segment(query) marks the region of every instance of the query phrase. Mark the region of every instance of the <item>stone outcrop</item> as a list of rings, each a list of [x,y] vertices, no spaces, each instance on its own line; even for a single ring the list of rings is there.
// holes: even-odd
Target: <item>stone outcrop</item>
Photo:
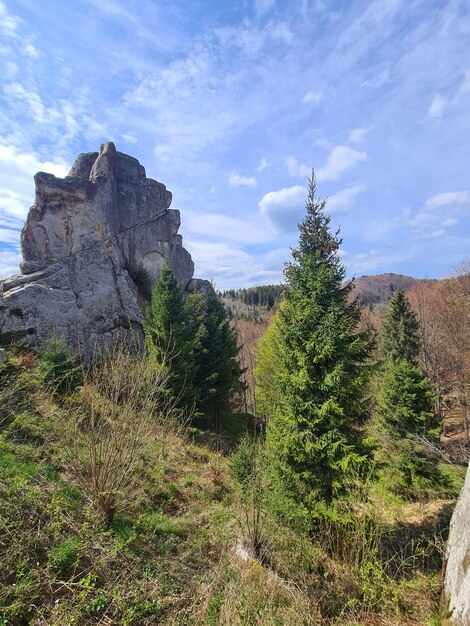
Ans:
[[[447,548],[447,560],[444,589],[445,602],[447,611],[446,616],[447,620],[445,623],[449,626],[470,626],[470,467],[467,471],[466,479],[451,520],[450,530]]]
[[[67,177],[62,179],[42,172],[35,175],[36,197],[21,234],[22,257],[21,274],[0,282],[0,341],[3,346],[12,341],[31,347],[41,347],[54,331],[76,350],[87,355],[97,343],[108,342],[117,334],[142,336],[142,311],[139,305],[139,289],[143,280],[153,284],[165,262],[169,263],[180,287],[184,290],[194,274],[194,267],[190,254],[182,247],[182,237],[178,233],[180,222],[179,210],[169,209],[173,197],[163,184],[146,177],[145,169],[136,159],[117,151],[113,143],[105,143],[98,152],[79,154]]]

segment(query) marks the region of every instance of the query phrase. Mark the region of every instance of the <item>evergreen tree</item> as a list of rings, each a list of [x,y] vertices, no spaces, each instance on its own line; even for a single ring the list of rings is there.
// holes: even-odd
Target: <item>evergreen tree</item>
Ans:
[[[151,357],[156,358],[158,362],[168,367],[169,373],[169,385],[172,396],[178,399],[181,406],[191,406],[196,399],[196,392],[193,384],[196,368],[194,353],[195,345],[194,330],[189,313],[188,308],[185,304],[182,293],[168,264],[165,263],[152,291],[150,306],[148,307],[144,325],[146,343]]]
[[[381,349],[386,359],[396,362],[403,360],[411,364],[416,364],[420,346],[418,331],[419,327],[419,323],[409,304],[408,300],[401,289],[397,289],[394,293],[390,301],[387,314],[381,332]]]
[[[397,290],[392,297],[382,329],[380,340],[383,353],[383,359],[379,374],[378,394],[376,410],[375,430],[379,443],[377,458],[383,469],[383,474],[392,490],[408,497],[419,498],[437,488],[442,481],[438,468],[439,456],[435,453],[439,443],[440,424],[433,410],[435,400],[431,385],[416,364],[419,351],[419,323],[414,314],[405,295],[401,290]]]
[[[194,379],[194,385],[198,393],[198,406],[204,413],[209,414],[214,418],[217,428],[220,412],[229,407],[231,395],[242,389],[241,376],[242,372],[238,362],[238,355],[239,351],[236,334],[232,327],[226,310],[219,296],[214,292],[209,292],[205,297],[200,294],[191,294],[187,300],[191,311],[195,333],[195,355],[196,371]]]
[[[315,177],[310,178],[305,220],[301,221],[299,243],[285,272],[288,285],[276,319],[277,332],[272,334],[277,343],[276,352],[279,356],[278,392],[279,404],[275,407],[268,423],[267,435],[275,470],[285,490],[312,512],[319,503],[328,503],[368,467],[369,456],[356,427],[369,416],[369,401],[365,396],[370,370],[368,363],[373,343],[370,332],[358,332],[361,311],[359,305],[348,298],[353,285],[342,286],[345,270],[338,253],[341,240],[329,231],[330,217],[323,212],[327,201],[317,199]]]

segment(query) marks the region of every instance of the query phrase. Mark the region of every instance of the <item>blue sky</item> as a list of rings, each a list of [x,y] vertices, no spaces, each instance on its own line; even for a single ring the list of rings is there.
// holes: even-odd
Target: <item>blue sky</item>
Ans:
[[[197,277],[213,278],[220,289],[278,282],[297,238],[297,224],[304,212],[306,175],[315,167],[320,197],[328,196],[333,227],[341,226],[344,262],[349,276],[392,271],[423,277],[441,277],[451,272],[470,249],[470,0],[393,0],[288,0],[222,1],[99,0],[0,0],[0,278],[18,272],[19,232],[34,197],[33,174],[40,169],[64,176],[78,152],[97,150],[101,142],[113,139],[118,149],[137,157],[152,177],[166,184],[173,193],[173,207],[181,209],[183,242],[193,255]]]

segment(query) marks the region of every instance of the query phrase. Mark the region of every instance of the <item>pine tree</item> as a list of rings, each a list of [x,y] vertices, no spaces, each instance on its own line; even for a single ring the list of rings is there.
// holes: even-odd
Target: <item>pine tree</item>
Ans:
[[[380,341],[383,353],[383,361],[380,367],[375,427],[379,443],[377,458],[382,466],[386,481],[394,491],[411,498],[420,498],[443,482],[438,467],[439,456],[435,453],[439,443],[440,424],[433,410],[435,398],[430,383],[416,364],[420,346],[419,341],[419,324],[402,290],[397,290],[391,300],[381,333]]]
[[[339,256],[339,232],[330,233],[330,217],[324,213],[326,201],[317,199],[315,178],[312,173],[306,206],[306,216],[299,226],[300,232],[299,243],[285,272],[288,284],[284,301],[277,313],[276,352],[279,356],[278,393],[279,405],[275,407],[268,423],[267,436],[276,473],[285,490],[312,512],[319,502],[329,503],[368,467],[369,456],[357,427],[369,414],[369,401],[365,395],[370,371],[368,363],[373,345],[370,331],[357,332],[361,311],[359,305],[349,300],[352,284],[341,286],[346,273]]]
[[[416,364],[417,358],[419,354],[420,344],[418,332],[419,327],[419,323],[409,304],[408,300],[401,289],[397,289],[394,293],[390,301],[386,318],[383,325],[381,333],[381,349],[386,358],[395,362],[404,360],[411,364]]]
[[[150,306],[147,310],[144,326],[146,342],[150,355],[163,365],[167,366],[169,371],[169,385],[172,396],[177,399],[180,406],[190,406],[196,401],[196,392],[193,384],[196,368],[194,353],[195,344],[191,319],[181,291],[169,265],[165,263],[152,291]]]
[[[194,379],[194,384],[198,394],[198,408],[213,417],[217,428],[221,411],[229,408],[231,395],[241,390],[241,371],[238,361],[239,349],[236,334],[230,323],[228,314],[219,296],[214,292],[209,292],[205,297],[200,294],[190,294],[188,301],[195,330],[195,357],[196,371]]]

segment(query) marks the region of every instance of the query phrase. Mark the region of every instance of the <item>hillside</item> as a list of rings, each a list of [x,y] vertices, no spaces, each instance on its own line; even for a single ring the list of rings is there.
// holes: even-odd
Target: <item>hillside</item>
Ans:
[[[9,351],[7,364],[1,366],[0,495],[2,500],[0,538],[0,623],[7,625],[46,624],[51,626],[105,624],[148,626],[152,624],[214,626],[274,625],[278,624],[322,626],[339,623],[392,626],[426,624],[439,609],[443,545],[453,501],[435,499],[425,504],[409,504],[374,487],[370,499],[348,513],[346,501],[338,510],[339,520],[319,528],[311,541],[259,509],[264,550],[261,558],[249,556],[252,506],[233,478],[233,449],[241,431],[250,425],[242,415],[223,415],[218,433],[153,416],[152,420],[136,421],[139,393],[126,395],[126,388],[142,391],[147,369],[142,360],[114,353],[112,367],[99,369],[72,392],[44,383],[43,362],[30,353]],[[146,434],[137,447],[122,483],[113,482],[117,499],[108,521],[100,515],[100,498],[107,491],[93,489],[93,451],[96,444],[108,471],[122,450],[119,442],[138,441],[138,432]],[[91,403],[95,411],[105,411],[114,416],[112,435],[85,419]],[[119,382],[120,400],[113,400],[111,381]],[[264,496],[270,492],[265,479],[257,485]],[[110,476],[121,475],[118,464]]]
[[[352,293],[353,297],[356,297],[362,306],[376,308],[387,303],[395,291],[399,288],[406,292],[410,290],[419,280],[412,277],[400,274],[390,273],[385,273],[376,275],[365,275],[354,279],[354,289]]]
[[[286,285],[280,285],[257,286],[244,289],[232,290],[226,290],[221,293],[225,303],[235,320],[255,321],[261,324],[266,317],[266,311],[270,311],[276,308],[282,300],[282,296]],[[354,279],[354,288],[352,292],[352,297],[357,298],[361,305],[381,313],[394,292],[399,288],[406,292],[421,280],[406,275],[391,273],[384,273],[376,275],[365,275]]]

